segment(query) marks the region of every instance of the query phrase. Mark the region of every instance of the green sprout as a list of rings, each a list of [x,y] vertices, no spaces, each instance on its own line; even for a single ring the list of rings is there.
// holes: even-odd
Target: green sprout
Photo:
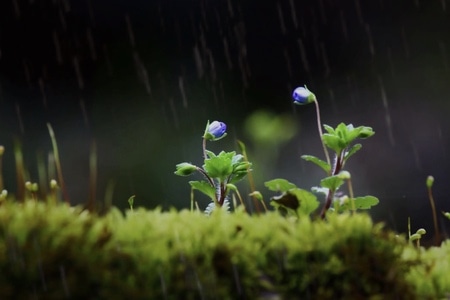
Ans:
[[[348,159],[361,149],[362,144],[354,144],[355,140],[368,138],[374,135],[372,128],[364,126],[355,127],[351,124],[340,123],[336,128],[324,124],[323,126],[327,133],[322,133],[319,108],[317,99],[315,95],[305,87],[299,87],[294,90],[293,95],[294,103],[300,105],[315,103],[316,107],[318,125],[319,133],[324,150],[326,161],[322,160],[315,156],[309,155],[303,155],[302,158],[315,164],[326,172],[327,176],[321,180],[320,187],[314,187],[312,191],[325,194],[326,199],[320,214],[320,218],[324,219],[328,210],[333,206],[333,210],[339,212],[360,209],[369,209],[380,201],[374,196],[354,197],[350,173],[344,169]],[[315,209],[316,204],[311,205],[317,201],[314,195],[307,191],[299,189],[291,183],[287,184],[283,180],[277,179],[273,181],[266,182],[266,186],[273,191],[278,191],[284,193],[279,197],[272,198],[272,204],[279,209],[281,207],[289,212],[296,211],[297,216],[299,207],[302,212],[312,213]],[[336,197],[336,192],[347,180],[350,197],[346,196]],[[334,152],[334,159],[332,164],[329,157],[328,148]]]
[[[252,164],[246,160],[243,155],[235,153],[235,151],[229,152],[221,151],[218,155],[206,149],[206,141],[216,141],[226,137],[226,123],[215,121],[210,124],[208,120],[203,137],[203,149],[204,163],[201,168],[193,164],[185,162],[177,164],[175,174],[181,176],[188,176],[196,172],[201,173],[206,180],[198,181],[190,181],[189,183],[193,189],[197,190],[209,197],[212,201],[204,212],[208,214],[213,211],[215,207],[225,207],[227,211],[230,205],[228,195],[233,190],[238,196],[242,205],[244,204],[235,184],[246,176],[249,172]],[[191,208],[193,207],[191,202]]]

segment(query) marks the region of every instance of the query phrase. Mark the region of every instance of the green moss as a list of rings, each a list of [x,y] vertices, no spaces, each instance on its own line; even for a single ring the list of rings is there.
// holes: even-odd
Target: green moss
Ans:
[[[102,217],[67,205],[50,205],[40,202],[28,201],[23,203],[5,202],[0,208],[0,298],[91,299],[252,299],[277,296],[281,299],[414,299],[416,294],[426,298],[448,292],[448,283],[439,275],[448,270],[450,266],[438,266],[439,255],[448,255],[450,248],[448,242],[441,250],[433,249],[425,251],[418,257],[416,250],[403,239],[373,223],[368,215],[333,215],[326,221],[312,221],[307,218],[296,220],[282,217],[274,212],[252,217],[240,211],[232,214],[217,212],[208,217],[198,212],[180,211],[163,212],[156,210],[134,209],[123,214],[115,208]],[[415,281],[431,268],[430,272],[424,280],[434,284],[417,286]],[[421,260],[425,262],[424,266],[415,264]]]

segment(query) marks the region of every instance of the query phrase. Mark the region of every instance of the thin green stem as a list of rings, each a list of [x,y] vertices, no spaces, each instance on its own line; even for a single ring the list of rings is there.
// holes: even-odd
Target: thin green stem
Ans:
[[[326,159],[327,162],[331,167],[329,154],[327,149],[322,138],[323,135],[322,128],[319,105],[317,99],[313,102],[315,103],[317,118],[318,131],[319,131],[320,138],[324,152]]]
[[[435,204],[432,192],[432,187],[430,186],[427,187],[428,191],[428,195],[430,202],[432,210],[433,218],[435,233],[435,245],[438,246],[440,239],[438,226],[437,219]]]
[[[58,176],[58,180],[62,191],[66,202],[70,205],[70,200],[66,189],[65,184],[63,177],[61,165],[58,148],[54,132],[50,123],[47,123],[47,125],[52,144],[54,155],[56,168]]]

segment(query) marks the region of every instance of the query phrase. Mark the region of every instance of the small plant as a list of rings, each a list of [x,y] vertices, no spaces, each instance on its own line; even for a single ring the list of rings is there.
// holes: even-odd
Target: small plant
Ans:
[[[224,207],[228,210],[230,206],[229,199],[230,190],[236,192],[243,206],[243,202],[235,184],[247,175],[251,167],[251,163],[245,160],[243,155],[238,154],[234,151],[228,152],[222,151],[217,155],[211,151],[206,150],[206,141],[217,141],[223,138],[227,135],[226,130],[226,124],[218,121],[214,121],[210,124],[208,120],[203,136],[202,148],[203,148],[204,165],[201,167],[185,162],[176,165],[176,169],[175,174],[181,176],[187,176],[197,172],[201,173],[205,179],[201,181],[190,181],[189,183],[194,190],[198,190],[209,197],[213,201],[206,208],[205,213],[209,214],[217,207]]]
[[[355,127],[351,124],[340,123],[336,128],[324,124],[325,134],[322,131],[318,101],[315,95],[305,87],[297,87],[293,93],[294,104],[303,105],[315,102],[316,108],[318,125],[318,129],[324,151],[326,161],[322,160],[315,156],[309,155],[303,155],[302,158],[315,164],[321,168],[326,172],[327,176],[321,180],[320,187],[313,187],[312,191],[325,194],[326,200],[320,214],[321,219],[325,218],[327,212],[333,204],[333,211],[340,212],[348,210],[353,211],[357,209],[367,209],[375,205],[380,201],[374,196],[354,197],[350,173],[343,168],[350,157],[362,148],[362,144],[354,144],[355,139],[363,139],[371,137],[374,133],[371,127],[361,126]],[[284,211],[288,211],[293,212],[298,215],[298,212],[309,214],[313,212],[319,206],[315,195],[305,190],[297,188],[295,185],[282,179],[275,179],[264,184],[272,191],[279,191],[284,193],[280,196],[272,198],[272,205]],[[347,181],[349,195],[337,195],[337,190]],[[334,158],[332,163],[327,149],[334,151]]]

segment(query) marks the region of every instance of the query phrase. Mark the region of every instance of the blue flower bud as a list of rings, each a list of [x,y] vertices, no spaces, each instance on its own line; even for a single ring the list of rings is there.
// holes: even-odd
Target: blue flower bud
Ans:
[[[294,103],[298,105],[303,105],[311,103],[317,100],[314,94],[305,87],[297,87],[294,91],[292,96],[294,100]]]
[[[205,139],[215,141],[220,139],[226,136],[226,129],[227,127],[225,123],[217,121],[213,121],[212,123],[207,126],[204,136]]]

